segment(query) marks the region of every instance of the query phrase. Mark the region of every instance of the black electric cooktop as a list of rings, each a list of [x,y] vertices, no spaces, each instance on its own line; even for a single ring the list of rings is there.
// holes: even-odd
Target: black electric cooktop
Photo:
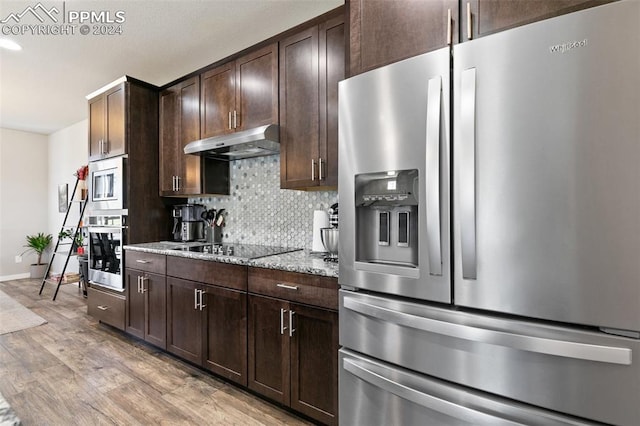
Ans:
[[[245,244],[203,244],[186,247],[177,248],[176,250],[215,254],[220,255],[248,259],[254,259],[274,255],[302,250],[298,248],[291,248],[272,246]]]

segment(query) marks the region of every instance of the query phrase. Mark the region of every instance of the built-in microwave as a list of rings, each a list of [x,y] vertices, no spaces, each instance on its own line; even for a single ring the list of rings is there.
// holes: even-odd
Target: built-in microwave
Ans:
[[[127,209],[126,190],[126,170],[127,156],[121,156],[97,161],[89,163],[89,203],[90,211],[99,210],[120,210]]]

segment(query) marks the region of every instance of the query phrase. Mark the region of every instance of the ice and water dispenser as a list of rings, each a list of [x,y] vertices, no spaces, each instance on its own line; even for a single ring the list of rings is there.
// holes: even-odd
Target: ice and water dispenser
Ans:
[[[419,187],[418,170],[387,171],[355,175],[356,237],[356,262],[393,266],[418,267],[418,200]]]

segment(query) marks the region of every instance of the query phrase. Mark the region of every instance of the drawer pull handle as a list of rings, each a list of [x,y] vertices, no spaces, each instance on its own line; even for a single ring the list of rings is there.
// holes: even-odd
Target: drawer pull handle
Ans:
[[[99,306],[98,304],[97,309],[104,311],[108,310],[109,308],[108,306],[100,305]]]
[[[137,263],[146,264],[150,263],[150,261],[138,259],[136,261]]]
[[[279,283],[275,285],[277,286],[277,287],[286,289],[291,290],[298,290],[298,286],[292,286],[280,283]]]

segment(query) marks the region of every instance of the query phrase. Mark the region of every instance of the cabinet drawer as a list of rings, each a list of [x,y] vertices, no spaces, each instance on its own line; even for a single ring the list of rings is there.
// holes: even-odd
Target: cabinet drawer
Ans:
[[[88,314],[100,321],[113,326],[122,330],[125,328],[125,296],[100,290],[89,286],[87,300],[88,310]]]
[[[218,262],[171,256],[167,256],[167,275],[183,279],[245,291],[247,290],[247,266],[220,263]]]
[[[127,250],[125,256],[125,267],[143,271],[164,275],[166,271],[166,256],[158,254],[135,251]]]
[[[336,310],[338,306],[338,280],[334,278],[277,270],[258,268],[249,268],[248,283],[249,292],[260,294],[292,301],[321,307]]]

